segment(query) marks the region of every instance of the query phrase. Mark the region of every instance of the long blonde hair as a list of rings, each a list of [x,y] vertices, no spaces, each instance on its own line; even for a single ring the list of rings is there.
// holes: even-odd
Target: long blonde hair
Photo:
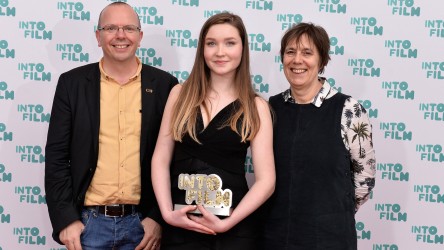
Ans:
[[[204,58],[204,46],[205,38],[211,26],[218,24],[229,24],[237,29],[241,38],[243,47],[242,58],[240,63],[236,70],[234,82],[237,93],[240,108],[231,116],[226,125],[231,127],[231,129],[241,136],[241,141],[245,142],[254,138],[258,131],[260,126],[260,120],[255,101],[256,94],[252,86],[249,64],[249,57],[248,36],[242,20],[239,16],[230,13],[224,12],[211,17],[204,23],[199,36],[199,40],[193,67],[189,77],[184,83],[177,101],[173,110],[171,128],[173,136],[176,141],[182,141],[183,136],[188,133],[191,138],[197,142],[200,142],[197,138],[196,123],[201,104],[206,111],[209,111],[205,103],[205,99],[211,88],[210,69],[206,64]],[[241,126],[237,126],[239,119],[241,119]]]

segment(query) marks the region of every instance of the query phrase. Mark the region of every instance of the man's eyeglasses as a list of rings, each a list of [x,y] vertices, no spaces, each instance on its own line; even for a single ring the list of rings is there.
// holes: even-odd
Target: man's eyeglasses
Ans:
[[[134,25],[116,26],[118,25],[109,24],[111,25],[107,25],[98,28],[99,31],[103,31],[110,34],[114,34],[118,32],[119,29],[122,29],[124,32],[125,33],[129,34],[137,32],[141,30],[141,28]]]

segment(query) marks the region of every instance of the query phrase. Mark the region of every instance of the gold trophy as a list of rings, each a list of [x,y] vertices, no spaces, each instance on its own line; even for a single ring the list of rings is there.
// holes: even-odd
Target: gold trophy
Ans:
[[[178,178],[178,188],[181,190],[185,190],[185,203],[188,205],[178,204],[174,204],[174,210],[177,210],[191,204],[201,205],[208,211],[215,215],[224,216],[230,216],[232,209],[231,210],[232,202],[232,191],[229,189],[222,190],[222,180],[218,175],[214,174],[207,175],[205,174],[180,174]],[[202,213],[197,209],[189,213],[200,214]]]

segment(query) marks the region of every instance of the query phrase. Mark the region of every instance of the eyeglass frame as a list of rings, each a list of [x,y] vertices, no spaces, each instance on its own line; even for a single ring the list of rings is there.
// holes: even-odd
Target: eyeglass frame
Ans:
[[[112,24],[107,24],[107,25],[100,27],[97,28],[98,31],[104,31],[110,34],[115,34],[121,29],[126,34],[131,34],[135,33],[137,31],[141,32],[141,27],[139,27],[136,25],[130,25],[132,24],[120,26]],[[133,31],[129,32],[124,29],[127,27],[135,28],[134,32]],[[114,27],[118,28],[114,31],[105,28],[112,28],[110,27]]]

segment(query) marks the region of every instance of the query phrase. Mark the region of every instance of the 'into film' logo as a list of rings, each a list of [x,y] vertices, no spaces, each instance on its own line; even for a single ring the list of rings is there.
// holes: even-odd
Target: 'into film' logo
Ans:
[[[403,172],[403,165],[399,163],[394,163],[396,164],[390,163],[378,163],[377,166],[378,173],[382,174],[381,175],[381,179],[384,180],[397,181],[401,182],[403,181],[408,182],[409,180],[409,172]]]
[[[319,3],[319,12],[333,13],[344,14],[346,13],[347,5],[345,4],[340,4],[340,0],[315,0],[315,3]]]
[[[15,194],[17,194],[19,198],[19,202],[21,203],[36,204],[46,204],[46,195],[42,195],[42,189],[38,186],[16,186],[15,189]]]
[[[348,66],[353,68],[352,69],[352,74],[354,75],[363,76],[376,77],[380,77],[380,68],[378,68],[374,67],[374,60],[372,59],[348,59]]]
[[[192,6],[197,7],[199,6],[199,0],[171,0],[171,4],[174,5],[185,6],[194,7]]]
[[[365,224],[362,222],[357,222],[355,226],[357,235],[357,239],[364,240],[370,240],[371,238],[371,231],[367,231],[363,229],[365,229]]]
[[[402,100],[414,100],[415,95],[415,91],[413,90],[409,90],[409,84],[405,81],[393,81],[389,82],[387,81],[383,81],[382,84],[382,89],[386,89],[386,97],[389,98],[397,99]]]
[[[0,205],[0,223],[10,223],[10,214],[6,214],[4,210],[3,206]]]
[[[0,40],[0,58],[15,58],[15,49],[11,49],[10,50],[9,45],[7,40]]]
[[[423,112],[423,116],[424,120],[444,121],[444,103],[420,103],[419,108],[419,110]]]
[[[23,71],[23,80],[43,81],[51,82],[51,72],[45,72],[45,68],[44,64],[40,63],[19,63],[18,65],[18,69],[19,71]]]
[[[372,200],[373,198],[373,190],[369,193],[368,198],[369,196],[369,200]]]
[[[166,30],[166,37],[171,39],[170,40],[170,46],[174,47],[193,48],[197,48],[198,40],[199,39],[191,38],[193,33],[189,30]]]
[[[344,46],[342,46],[338,45],[338,38],[336,37],[330,37],[330,49],[329,54],[332,55],[344,55]]]
[[[411,46],[411,41],[409,40],[386,40],[385,43],[385,47],[389,49],[389,57],[408,58],[417,58],[417,49],[412,49]]]
[[[20,162],[37,163],[39,164],[45,162],[45,157],[43,153],[42,147],[38,146],[34,146],[28,145],[23,146],[17,145],[16,148],[16,152],[20,157]]]
[[[422,69],[426,71],[426,76],[427,78],[436,79],[444,79],[444,61],[442,62],[422,62]]]
[[[158,15],[158,11],[156,7],[149,7],[143,6],[145,7],[135,7],[133,8],[138,15],[140,20],[142,24],[157,25],[158,25],[162,26],[164,22],[164,16]]]
[[[83,3],[79,2],[58,2],[57,5],[57,9],[62,11],[62,19],[78,20],[82,20],[89,21],[90,19],[90,11],[86,11],[85,12]]]
[[[262,75],[258,74],[259,75],[251,75],[252,87],[253,85],[254,90],[258,93],[269,93],[269,84],[263,82],[263,78]]]
[[[61,55],[61,60],[67,61],[78,62],[89,62],[89,53],[83,53],[83,48],[81,44],[56,44],[56,51],[59,51]]]
[[[188,71],[176,71],[172,70],[174,71],[168,71],[168,73],[169,73],[178,79],[179,82],[182,83],[187,80],[190,74]]]
[[[438,144],[434,145],[428,144],[417,144],[416,147],[416,152],[419,152],[421,161],[436,162],[443,162],[444,160],[444,155],[442,152],[442,146]]]
[[[412,131],[406,131],[406,127],[405,123],[401,122],[398,123],[394,122],[381,122],[380,124],[380,128],[384,133],[384,138],[386,139],[390,139],[404,141],[411,141],[412,139]]]
[[[8,84],[6,82],[2,81],[0,81],[0,100],[14,100],[15,94],[16,93],[12,90],[8,90]]]
[[[414,185],[414,192],[419,194],[418,195],[418,201],[420,201],[428,203],[444,203],[444,194],[440,192],[440,186],[436,185]]]
[[[246,0],[246,3],[245,8],[247,9],[262,10],[264,11],[273,10],[273,1],[257,0]]]
[[[378,116],[378,109],[372,108],[372,102],[369,100],[358,100],[358,101],[362,106],[366,110],[369,117],[370,118],[377,118]]]
[[[162,57],[160,57],[156,56],[156,50],[152,48],[145,48],[139,47],[136,51],[136,55],[138,56],[142,63],[152,66],[162,66],[162,61],[163,61]]]
[[[246,158],[245,159],[245,173],[254,173],[253,159],[252,158],[250,154],[247,154]]]
[[[373,250],[397,250],[399,249],[397,245],[395,244],[384,243],[380,244],[373,244],[372,247]]]
[[[278,64],[279,66],[279,71],[281,71],[282,73],[283,69],[283,65],[281,60],[281,56],[280,55],[276,55],[274,58],[274,63]]]
[[[444,38],[444,20],[439,20],[439,19],[437,20],[426,20],[425,23],[425,27],[429,29],[429,36],[432,37],[437,37]]]
[[[13,228],[13,235],[16,235],[19,244],[32,245],[46,245],[46,236],[41,236],[40,233],[40,229],[36,227],[31,227],[33,228],[27,227],[21,227],[19,228]]]
[[[0,182],[11,182],[12,180],[12,174],[7,172],[6,173],[6,169],[5,165],[4,165],[0,163]]]
[[[403,212],[401,212],[401,206],[398,204],[375,204],[375,211],[379,212],[379,216],[380,220],[395,221],[401,222],[406,222],[407,220],[407,213]]]
[[[9,4],[9,0],[0,0],[0,16],[15,16],[16,14],[16,8],[14,7],[10,7]]]
[[[420,7],[414,7],[414,0],[388,0],[388,6],[392,8],[392,13],[393,15],[406,16],[420,16]]]
[[[326,78],[326,80],[330,85],[333,88],[339,92],[342,92],[342,87],[337,85],[336,84],[336,80],[333,78]]]
[[[374,36],[378,35],[382,36],[383,34],[383,26],[376,26],[377,22],[377,19],[373,17],[352,17],[351,20],[351,24],[355,26],[355,33],[357,34],[370,35]]]
[[[265,41],[266,39],[264,35],[265,34],[260,33],[254,34],[256,33],[250,33],[248,34],[249,38],[249,45],[250,51],[263,52],[271,52],[271,43]]]
[[[8,132],[7,129],[6,124],[0,122],[0,141],[12,141],[13,139],[13,132]]]
[[[39,104],[33,105],[35,104],[18,104],[18,108],[17,111],[22,114],[22,120],[24,121],[28,121],[41,123],[46,122],[48,123],[50,119],[50,113],[45,113],[44,110],[45,112],[43,105]]]
[[[24,31],[24,37],[39,40],[52,40],[52,31],[50,31],[46,30],[46,24],[42,21],[19,21],[19,29],[23,29]]]
[[[421,242],[431,244],[444,244],[444,235],[440,234],[438,234],[438,228],[435,226],[412,226],[412,233],[415,237],[417,242]]]
[[[277,14],[277,22],[281,24],[281,28],[282,30],[286,30],[297,24],[301,23],[303,19],[303,16],[300,14]]]
[[[204,10],[204,16],[205,18],[209,18],[213,16],[214,15],[219,14],[223,12],[228,12],[225,10]]]

